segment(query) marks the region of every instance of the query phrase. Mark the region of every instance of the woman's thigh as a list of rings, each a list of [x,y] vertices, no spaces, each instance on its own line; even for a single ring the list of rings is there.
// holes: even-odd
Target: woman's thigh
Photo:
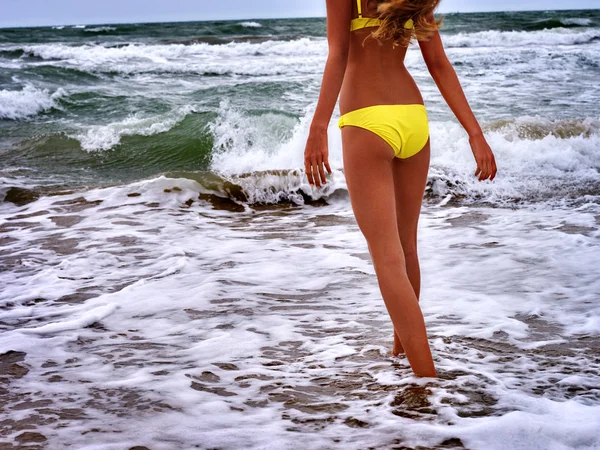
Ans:
[[[392,149],[383,139],[371,132],[357,127],[347,126],[342,129],[342,136],[344,171],[353,210],[358,224],[367,241],[374,260],[380,257],[387,258],[395,258],[403,254],[398,232],[394,190],[394,180],[392,168],[394,153]]]
[[[426,186],[430,162],[430,141],[428,141],[425,147],[418,153],[410,158],[404,159],[395,158],[392,163],[392,169],[394,185],[396,218],[400,237],[404,250],[409,252],[416,251],[418,222],[421,210],[423,198]]]

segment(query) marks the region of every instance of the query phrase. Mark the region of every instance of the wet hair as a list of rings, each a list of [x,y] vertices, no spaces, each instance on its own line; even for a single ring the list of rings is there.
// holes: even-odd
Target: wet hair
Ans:
[[[382,41],[387,40],[392,40],[394,47],[398,46],[407,47],[410,43],[413,37],[419,40],[428,40],[441,24],[443,19],[441,19],[433,23],[428,22],[427,16],[436,9],[441,0],[378,0],[377,10],[381,24],[376,31],[371,34],[371,37]],[[411,19],[414,21],[414,29],[409,29],[404,28],[406,22]]]

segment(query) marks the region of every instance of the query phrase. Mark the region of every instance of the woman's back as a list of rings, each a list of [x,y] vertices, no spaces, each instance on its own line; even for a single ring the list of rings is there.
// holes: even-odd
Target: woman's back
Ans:
[[[423,103],[423,99],[412,77],[405,67],[404,62],[407,51],[406,47],[398,46],[394,47],[392,40],[382,41],[369,37],[376,27],[372,26],[353,30],[350,35],[349,52],[348,62],[340,97],[340,109],[341,113],[368,106],[379,104],[410,104]],[[375,18],[377,14],[376,7],[378,2],[361,0],[347,0],[353,3],[352,19]],[[359,4],[362,10],[359,15]],[[371,23],[376,24],[375,19]]]

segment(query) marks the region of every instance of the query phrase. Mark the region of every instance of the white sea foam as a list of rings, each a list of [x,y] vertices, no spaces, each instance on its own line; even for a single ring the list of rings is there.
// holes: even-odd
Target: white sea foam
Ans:
[[[597,157],[600,146],[600,120],[567,122],[553,121],[538,117],[522,117],[515,121],[493,127],[485,134],[495,153],[499,172],[495,182],[480,183],[474,175],[476,166],[466,133],[456,122],[431,122],[432,148],[432,193],[439,197],[450,195],[490,201],[496,203],[534,200],[562,201],[572,193],[577,199],[577,192],[591,188],[597,191],[600,187],[600,162]],[[287,132],[290,126],[289,120],[267,114],[262,116],[247,116],[226,102],[221,105],[220,115],[210,128],[215,140],[212,169],[229,177],[259,171],[286,169],[302,171],[304,150],[313,109],[308,109],[302,120],[297,121],[291,133]],[[329,129],[329,157],[331,166],[335,171],[330,189],[345,188],[345,181],[341,172],[343,165],[340,133],[334,117]],[[249,187],[251,194],[264,199],[265,193],[271,193],[271,201],[276,202],[282,190],[257,186]],[[555,133],[570,133],[570,136],[561,137]],[[259,183],[266,183],[262,177]]]
[[[588,125],[594,132],[588,135],[584,132],[563,138],[544,132],[544,125],[551,129],[560,125],[539,117],[531,118],[524,117],[497,130],[486,132],[487,140],[494,151],[499,173],[493,183],[481,183],[473,176],[476,166],[466,133],[458,124],[449,122],[431,124],[432,147],[432,170],[430,175],[437,179],[433,187],[438,196],[448,194],[482,198],[494,203],[498,202],[535,199],[561,202],[571,196],[576,199],[581,192],[590,189],[597,193],[600,186],[600,162],[597,157],[600,146],[600,122],[589,120]],[[527,125],[533,125],[538,131],[541,127],[541,135],[527,136]]]
[[[598,365],[585,343],[600,334],[600,322],[579,330],[584,317],[599,318],[597,265],[600,229],[592,211],[425,207],[421,220],[420,252],[423,277],[421,301],[438,370],[444,378],[431,388],[429,412],[412,419],[392,414],[400,406],[394,397],[416,382],[404,357],[393,362],[384,356],[392,341],[392,329],[362,237],[346,200],[325,207],[235,214],[213,210],[197,196],[205,190],[192,180],[160,178],[134,184],[42,199],[17,210],[4,205],[0,209],[2,224],[11,224],[5,249],[19,256],[19,277],[0,271],[0,320],[17,325],[0,335],[0,353],[23,350],[29,373],[10,388],[24,398],[36,385],[35,401],[52,401],[53,411],[92,411],[76,427],[36,426],[53,447],[92,448],[87,434],[123,411],[128,420],[113,421],[110,432],[102,435],[103,448],[129,448],[139,444],[158,449],[186,448],[193,443],[227,449],[295,448],[300,441],[306,449],[329,448],[335,435],[344,448],[390,448],[400,440],[404,445],[436,447],[453,437],[474,450],[530,449],[542,440],[547,447],[589,449],[599,447]],[[327,421],[327,432],[313,433],[315,416]],[[23,417],[24,407],[8,409],[9,418]],[[92,298],[77,301],[77,293],[92,294]],[[346,424],[361,420],[360,432]],[[133,411],[123,397],[137,400]],[[59,225],[57,214],[69,225]]]
[[[528,31],[501,31],[493,30],[470,33],[460,33],[452,35],[447,35],[443,37],[444,44],[449,47],[523,47],[539,45],[544,46],[566,45],[569,46],[587,43],[600,38],[600,29],[595,28],[582,30],[576,29],[557,28],[550,30]]]
[[[116,31],[117,29],[118,28],[107,26],[103,26],[99,27],[85,28],[85,32],[95,33],[102,32]]]
[[[259,23],[254,21],[245,21],[247,22],[243,22],[239,23],[239,25],[249,28],[259,28],[263,26]]]
[[[110,47],[103,45],[67,45],[59,43],[31,45],[5,48],[9,50],[23,50],[25,54],[39,57],[54,65],[92,72],[132,74],[157,73],[269,76],[284,75],[292,77],[311,76],[322,71],[327,53],[326,39],[315,39],[303,38],[291,41],[242,42],[214,45],[203,43],[188,45],[177,44],[167,45],[132,44],[121,47]],[[523,72],[551,76],[563,71],[564,67],[576,67],[581,64],[594,64],[600,53],[595,45],[580,49],[578,54],[557,49],[558,45],[574,46],[600,38],[600,29],[560,29],[532,31],[491,31],[445,35],[443,39],[454,62],[477,66],[481,70],[498,67],[498,75],[514,79],[516,75],[522,76]],[[523,49],[524,54],[519,51],[502,52],[492,58],[487,50],[492,47],[507,47]],[[466,55],[460,50],[464,47],[479,49],[480,54]],[[420,61],[416,51],[410,51],[407,62],[416,61]],[[507,60],[500,72],[499,59]],[[557,56],[550,59],[546,56],[548,50]],[[581,52],[587,53],[586,60],[581,60]],[[492,81],[489,76],[483,81]]]
[[[28,84],[20,90],[0,90],[0,119],[10,119],[14,120],[34,116],[41,112],[58,107],[56,100],[66,95],[66,93],[61,87],[52,93],[46,89],[40,89]]]
[[[285,73],[312,73],[322,68],[326,55],[326,42],[322,39],[315,40],[305,38],[293,41],[270,41],[258,43],[232,43],[220,45],[211,45],[203,43],[188,45],[129,45],[122,47],[109,47],[98,45],[73,46],[61,44],[42,44],[23,47],[23,51],[59,65],[88,71],[124,73],[128,74],[149,72],[198,73],[260,75],[273,75]]]
[[[564,18],[566,19],[561,19],[561,22],[567,25],[578,25],[584,27],[586,27],[592,25],[593,23],[592,19],[586,18]]]

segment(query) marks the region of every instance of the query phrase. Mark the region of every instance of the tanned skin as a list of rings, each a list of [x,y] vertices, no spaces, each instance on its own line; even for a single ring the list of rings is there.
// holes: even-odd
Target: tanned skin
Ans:
[[[420,288],[420,269],[417,251],[417,229],[430,161],[430,141],[418,154],[406,159],[395,158],[393,149],[380,137],[362,128],[347,126],[342,129],[343,164],[351,203],[359,227],[366,239],[384,301],[394,327],[394,346],[391,352],[395,357],[404,352],[417,377],[437,377],[427,336],[423,315],[419,304]],[[326,184],[326,172],[331,173],[328,158],[327,130],[339,96],[341,114],[364,107],[383,104],[423,104],[422,94],[403,64],[407,48],[367,38],[371,32],[368,28],[350,33],[350,20],[356,16],[356,0],[326,0],[328,53],[318,102],[305,149],[305,169],[309,183],[318,188]],[[497,172],[495,158],[469,105],[454,69],[446,55],[440,36],[437,31],[426,41],[419,41],[421,52],[431,75],[448,105],[469,135],[469,141],[477,166],[475,174],[479,181],[493,180]],[[377,17],[370,2],[363,10],[365,17]],[[432,12],[428,18],[431,23],[435,20]]]

